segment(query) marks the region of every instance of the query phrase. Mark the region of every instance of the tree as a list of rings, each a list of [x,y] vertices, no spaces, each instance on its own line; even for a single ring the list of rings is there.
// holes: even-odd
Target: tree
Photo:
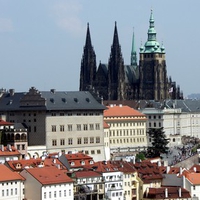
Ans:
[[[164,154],[168,153],[169,148],[167,146],[169,142],[169,139],[167,139],[165,134],[162,126],[162,128],[150,128],[147,133],[148,133],[150,140],[151,138],[151,143],[152,145],[148,147],[146,154],[146,157],[152,158],[155,157],[160,157],[161,152],[162,153]]]

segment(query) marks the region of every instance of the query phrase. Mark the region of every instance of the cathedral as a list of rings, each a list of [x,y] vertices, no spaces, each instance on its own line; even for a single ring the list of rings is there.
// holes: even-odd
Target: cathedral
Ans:
[[[179,87],[167,74],[165,55],[165,50],[164,46],[159,44],[156,39],[156,32],[154,22],[153,12],[151,10],[150,21],[149,19],[148,37],[146,43],[140,47],[139,58],[139,65],[137,61],[137,53],[135,47],[135,40],[133,32],[131,56],[131,63],[128,65],[124,64],[124,60],[122,56],[121,48],[118,35],[117,24],[115,21],[114,33],[109,60],[107,64],[100,63],[97,69],[96,60],[96,55],[91,40],[89,25],[87,27],[86,40],[81,61],[80,80],[80,91],[90,91],[94,93],[104,100],[150,100],[161,101],[167,99],[182,99],[183,95]]]

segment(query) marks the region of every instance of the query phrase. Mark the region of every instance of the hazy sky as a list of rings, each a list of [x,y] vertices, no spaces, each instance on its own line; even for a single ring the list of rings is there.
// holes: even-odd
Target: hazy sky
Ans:
[[[99,1],[91,0],[0,0],[0,68],[1,70],[0,87],[6,89],[14,88],[17,91],[28,91],[30,87],[35,86],[39,91],[49,90],[53,88],[59,91],[77,91],[79,87],[80,66],[85,40],[87,24],[89,21],[92,42],[96,55],[98,65],[100,60],[103,64],[108,62],[113,36],[115,20],[117,24],[119,39],[125,64],[130,64],[131,44],[132,40],[133,26],[135,32],[136,46],[139,58],[139,48],[142,43],[146,43],[151,9],[153,9],[155,24],[155,28],[157,32],[157,41],[164,44],[166,52],[167,73],[181,88],[185,96],[191,93],[200,93],[200,31],[200,0],[194,0],[190,1],[182,0],[128,0],[124,1],[114,0],[103,0]]]

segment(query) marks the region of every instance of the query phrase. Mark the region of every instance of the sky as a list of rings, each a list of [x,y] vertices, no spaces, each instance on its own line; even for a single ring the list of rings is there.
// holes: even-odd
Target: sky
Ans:
[[[135,34],[136,49],[139,57],[139,47],[146,42],[150,14],[152,8],[155,22],[155,28],[157,32],[157,41],[165,46],[166,54],[167,74],[179,85],[185,96],[194,93],[200,93],[200,57],[199,53],[200,45],[200,14],[199,10],[200,6],[200,0],[189,1],[183,0],[170,1],[166,0],[128,0],[124,1],[114,0],[103,0],[99,1],[83,0],[0,0],[0,87],[7,90],[14,89],[18,92],[27,92],[29,88],[34,87],[40,91],[46,91],[52,89],[59,91],[78,91],[79,87],[80,67],[86,35],[87,23],[89,23],[92,43],[96,54],[97,66],[101,63],[108,63],[113,37],[115,21],[117,22],[117,26],[119,39],[125,64],[130,64],[130,60],[133,29]]]

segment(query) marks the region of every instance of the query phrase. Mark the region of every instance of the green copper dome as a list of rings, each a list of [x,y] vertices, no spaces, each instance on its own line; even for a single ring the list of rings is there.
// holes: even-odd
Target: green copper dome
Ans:
[[[151,9],[151,13],[149,22],[149,26],[148,33],[147,32],[148,37],[147,41],[144,46],[144,48],[140,48],[140,53],[164,53],[165,51],[165,47],[164,49],[163,45],[161,49],[159,42],[157,42],[156,37],[156,32],[155,28],[154,23],[153,11]]]

